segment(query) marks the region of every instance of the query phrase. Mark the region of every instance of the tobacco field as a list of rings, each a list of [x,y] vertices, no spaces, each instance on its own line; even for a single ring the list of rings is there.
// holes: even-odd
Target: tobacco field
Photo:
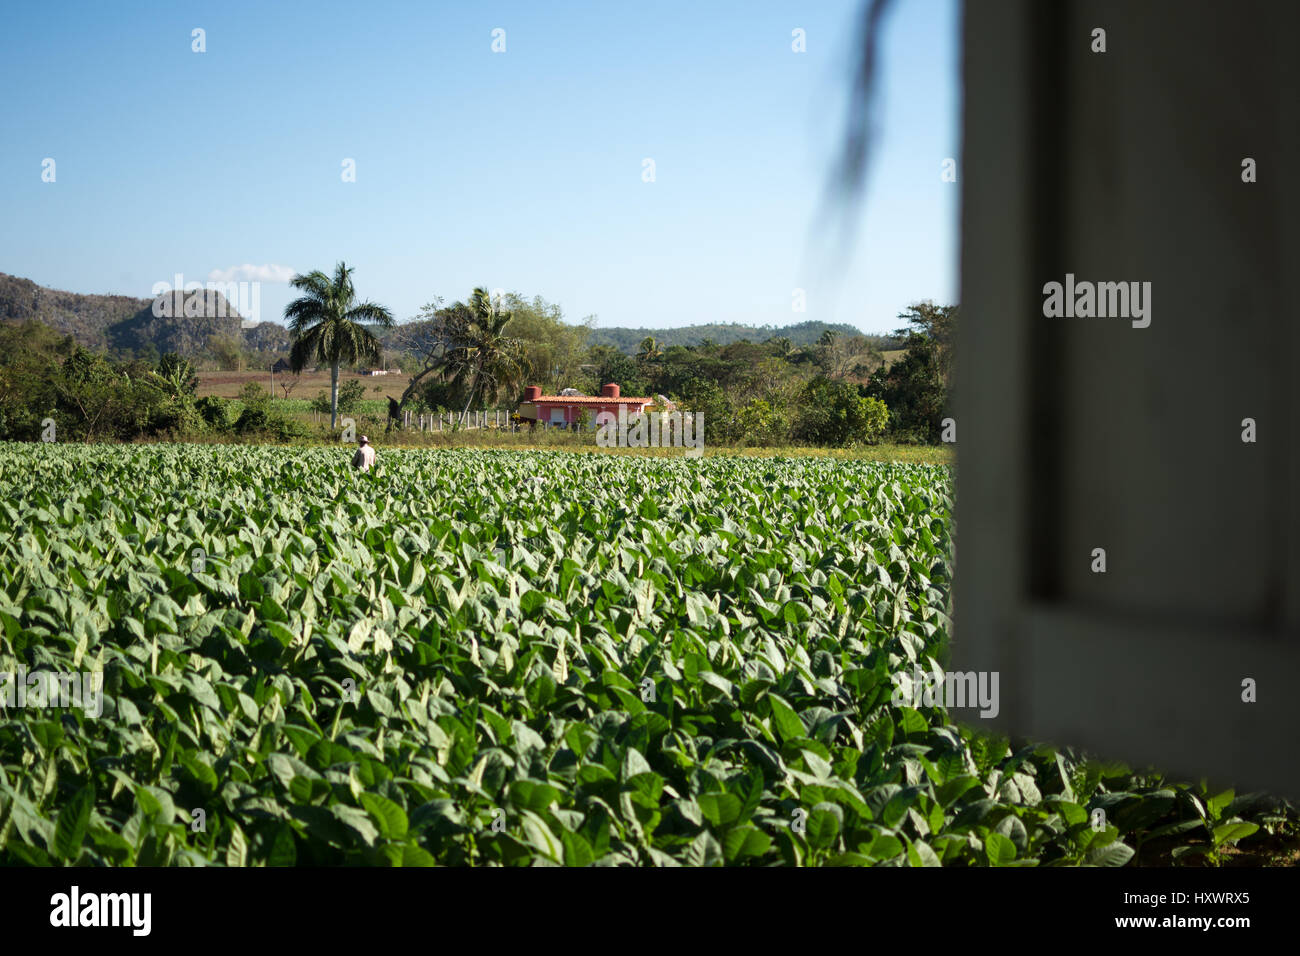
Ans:
[[[646,457],[521,451],[380,449],[378,469],[360,476],[348,467],[352,449],[224,446],[0,445],[0,672],[93,673],[102,681],[102,714],[75,707],[0,705],[0,863],[43,865],[1126,865],[1157,847],[1176,862],[1207,861],[1291,826],[1293,811],[1258,795],[1216,792],[951,722],[945,709],[893,704],[894,674],[946,665],[954,550],[951,471],[943,466],[809,458]]]

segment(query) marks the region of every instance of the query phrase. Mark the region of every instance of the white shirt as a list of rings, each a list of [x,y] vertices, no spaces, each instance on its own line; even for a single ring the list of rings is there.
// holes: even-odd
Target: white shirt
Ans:
[[[374,464],[376,457],[375,450],[368,443],[359,447],[352,461],[353,468],[358,468],[362,471],[368,471]]]

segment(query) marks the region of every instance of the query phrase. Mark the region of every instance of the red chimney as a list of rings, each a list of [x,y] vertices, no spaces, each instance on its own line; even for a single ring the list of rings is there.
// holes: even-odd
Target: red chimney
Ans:
[[[535,402],[541,397],[542,391],[539,386],[529,386],[525,388],[524,401],[529,402]]]
[[[602,386],[601,395],[602,397],[613,398],[617,399],[620,395],[620,385],[613,383],[609,383]]]

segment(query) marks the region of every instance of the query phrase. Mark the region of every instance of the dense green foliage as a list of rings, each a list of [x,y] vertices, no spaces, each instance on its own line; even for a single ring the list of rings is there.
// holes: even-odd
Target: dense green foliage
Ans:
[[[239,412],[232,426],[227,426],[229,416],[227,408],[209,413],[206,409],[199,411],[213,426],[213,430],[219,433],[228,429],[243,439],[260,439],[278,441],[289,441],[306,437],[309,431],[303,423],[284,414],[278,403],[273,403],[268,393],[255,383],[250,383],[241,391]],[[327,400],[325,410],[330,409]]]
[[[196,398],[197,379],[192,362],[169,352],[155,366],[138,360],[116,361],[78,345],[71,336],[61,336],[38,322],[15,325],[0,323],[0,440],[61,442],[74,441],[128,441],[136,439],[239,436],[245,439],[284,441],[305,438],[309,432],[302,422],[288,417],[279,403],[270,403],[268,393],[256,383],[245,388],[239,406],[213,397]]]
[[[654,337],[662,349],[672,346],[695,346],[708,342],[724,345],[742,341],[762,341],[775,337],[784,337],[796,347],[815,345],[827,330],[846,337],[860,334],[859,330],[851,325],[842,323],[834,324],[811,320],[790,325],[778,326],[760,326],[735,323],[698,324],[662,329],[643,329],[620,327],[592,327],[588,341],[591,346],[609,346],[628,355],[635,355],[646,337]],[[869,336],[874,347],[885,350],[901,347],[889,336]]]
[[[905,354],[892,366],[876,369],[865,392],[882,401],[889,410],[891,436],[896,440],[934,443],[941,439],[941,422],[948,405],[951,385],[951,361],[956,308],[924,304],[910,308],[899,317],[908,319],[909,326],[897,332],[905,341]]]
[[[771,336],[759,343],[741,339],[724,345],[709,341],[683,347],[646,335],[631,354],[607,344],[583,345],[596,337],[590,326],[565,324],[558,308],[541,300],[503,295],[500,313],[509,317],[493,335],[523,357],[506,363],[491,379],[493,386],[475,397],[462,363],[452,361],[468,339],[457,331],[474,312],[471,302],[426,306],[419,320],[393,330],[386,341],[400,355],[411,382],[404,398],[420,397],[425,407],[456,410],[492,405],[510,396],[519,401],[525,385],[539,385],[547,395],[572,387],[580,394],[596,395],[605,382],[618,383],[624,396],[662,397],[703,415],[706,443],[715,446],[788,446],[793,444],[844,447],[889,440],[939,442],[941,420],[947,408],[949,351],[956,308],[920,303],[901,314],[912,326],[895,334],[907,346],[898,364],[907,370],[906,375],[885,375],[884,339],[823,329],[815,343],[799,346],[787,336]],[[495,355],[493,342],[470,341],[470,354]]]
[[[193,371],[183,360],[169,354],[157,368],[139,361],[115,362],[78,344],[69,336],[62,336],[35,321],[17,325],[0,323],[0,440],[37,441],[43,439],[65,441],[126,440],[137,437],[189,433],[203,424],[192,406]]]
[[[346,450],[255,447],[0,445],[0,671],[103,672],[103,716],[48,707],[0,710],[0,863],[759,864],[1125,864],[1143,839],[1206,832],[1205,850],[1248,837],[1269,818],[1251,799],[1207,794],[951,724],[943,708],[894,705],[892,676],[946,660],[951,562],[951,479],[947,468],[820,459],[654,458],[502,452],[383,452],[375,472],[353,474]]]
[[[900,314],[910,325],[888,338],[815,322],[765,331],[762,342],[740,336],[743,326],[718,326],[737,334],[685,339],[671,330],[645,336],[637,343],[604,344],[591,317],[578,324],[566,322],[559,307],[542,299],[476,289],[465,301],[428,303],[414,320],[395,327],[383,306],[356,300],[349,274],[314,273],[295,280],[306,294],[285,312],[296,332],[279,347],[296,370],[317,363],[330,370],[333,387],[309,409],[326,413],[340,386],[338,414],[357,414],[365,386],[338,382],[340,369],[380,361],[403,369],[408,379],[391,418],[385,405],[375,416],[399,427],[404,411],[442,410],[466,422],[471,411],[517,406],[527,385],[539,385],[547,395],[571,388],[584,395],[597,395],[605,383],[618,382],[624,395],[666,399],[685,410],[702,412],[706,445],[722,447],[853,447],[880,442],[939,443],[949,400],[951,338],[957,308],[920,303]],[[88,428],[72,437],[145,437],[160,434],[200,437],[242,411],[204,406],[198,414],[164,422],[162,416],[127,414],[109,391],[100,392],[105,408],[86,406],[83,417],[114,420],[111,426]],[[179,360],[233,369],[254,359],[248,330],[208,335],[202,348],[189,341]],[[0,429],[0,438],[31,438],[30,421],[41,421],[49,412],[45,394],[19,386],[8,389],[9,420],[25,424]],[[302,429],[284,428],[261,408],[248,417],[238,433],[280,440],[300,436]],[[167,378],[172,374],[150,340],[148,361],[134,360]],[[886,361],[883,346],[904,345],[892,363]],[[261,352],[256,359],[267,365],[277,354]],[[272,407],[291,415],[289,405]],[[173,389],[180,406],[188,403]]]
[[[339,386],[337,400],[337,409],[340,414],[349,414],[359,411],[365,402],[365,383],[357,379],[349,379]],[[322,390],[307,406],[312,410],[325,415],[330,414],[331,402],[330,393]],[[290,399],[275,402],[278,408],[289,406]],[[369,401],[368,408],[383,407],[383,402]]]

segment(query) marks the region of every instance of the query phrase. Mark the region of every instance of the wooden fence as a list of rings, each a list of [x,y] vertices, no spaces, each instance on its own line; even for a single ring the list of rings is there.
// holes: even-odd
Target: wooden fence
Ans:
[[[416,413],[409,409],[403,411],[402,428],[428,432],[450,430],[460,420],[460,414],[454,412],[438,413]],[[463,427],[481,429],[488,428],[499,429],[506,428],[513,429],[518,427],[512,425],[509,412],[498,409],[490,412],[484,411],[470,412]]]
[[[417,413],[409,409],[403,410],[402,427],[408,430],[413,429],[422,432],[439,432],[452,429],[461,417],[460,413],[453,412],[433,413]],[[490,412],[481,411],[469,413],[463,427],[467,428],[482,429],[488,428],[518,431],[519,425],[512,422],[510,412],[498,409]],[[313,409],[313,421],[318,424],[329,422],[328,414],[323,415]],[[340,413],[339,417],[340,421],[346,416]]]

